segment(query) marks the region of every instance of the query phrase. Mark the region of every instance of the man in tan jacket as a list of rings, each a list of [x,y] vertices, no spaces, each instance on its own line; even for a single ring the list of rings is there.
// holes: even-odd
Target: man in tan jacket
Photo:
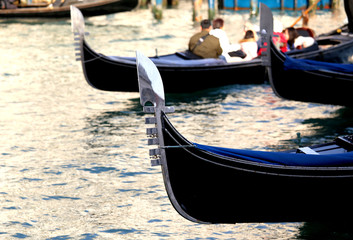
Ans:
[[[201,21],[201,32],[194,35],[190,38],[189,45],[189,50],[196,55],[197,55],[203,58],[219,58],[219,57],[222,53],[222,49],[218,38],[213,36],[209,34],[209,32],[212,28],[211,23],[210,21],[206,19]]]

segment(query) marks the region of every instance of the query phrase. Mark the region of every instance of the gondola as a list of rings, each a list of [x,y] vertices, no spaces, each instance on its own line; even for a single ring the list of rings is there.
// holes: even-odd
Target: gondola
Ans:
[[[149,150],[153,167],[160,164],[166,191],[173,206],[180,215],[193,222],[214,224],[219,223],[264,222],[331,221],[337,219],[344,221],[351,220],[353,212],[353,197],[349,190],[353,183],[353,136],[340,136],[332,142],[310,147],[305,147],[286,152],[273,152],[242,150],[217,147],[198,144],[189,141],[179,133],[169,120],[166,114],[173,112],[175,108],[165,106],[165,99],[162,79],[156,67],[150,59],[137,52],[137,67],[140,96],[140,102],[145,113],[154,114],[154,117],[147,117],[145,123],[152,127],[147,128],[148,144],[158,146]]]
[[[109,14],[120,12],[129,11],[137,7],[139,3],[139,0],[95,0],[75,1],[65,0],[64,2],[57,0],[52,4],[31,4],[21,5],[13,9],[0,9],[0,18],[70,18],[70,6],[73,5],[80,9],[85,16],[88,17]],[[0,0],[0,1],[7,1],[5,0]]]
[[[257,59],[233,63],[227,63],[218,59],[206,59],[190,60],[188,56],[185,52],[176,52],[178,53],[161,56],[151,57],[151,59],[157,66],[164,80],[165,91],[169,93],[174,92],[193,92],[205,89],[223,86],[233,84],[260,84],[265,82],[267,76],[265,67],[262,64],[261,59]],[[107,56],[96,52],[89,46],[85,39],[84,20],[82,14],[77,9],[73,8],[71,13],[72,15],[72,25],[73,31],[76,35],[78,60],[82,62],[82,67],[86,81],[92,86],[98,89],[108,91],[121,91],[134,92],[138,91],[137,83],[131,80],[135,77],[136,68],[135,63],[135,58]],[[348,48],[353,48],[353,38],[340,35],[332,35],[317,38],[319,45],[333,45],[332,47],[316,50],[309,53],[299,51],[293,54],[301,58],[333,60],[341,61],[345,56],[341,54]],[[267,15],[261,13],[260,25],[267,21]],[[192,80],[195,84],[188,84]]]
[[[269,36],[267,39],[269,48],[268,51],[270,53],[263,56],[263,61],[268,67],[269,80],[275,94],[280,97],[290,100],[347,106],[353,106],[353,102],[351,98],[351,94],[353,90],[353,64],[344,64],[330,63],[301,59],[295,59],[289,56],[285,55],[277,49]],[[353,57],[353,49],[346,49],[344,55],[347,57]]]
[[[157,65],[166,82],[164,82],[165,88],[167,92],[190,92],[227,85],[238,83],[264,83],[265,69],[261,63],[261,59],[239,63],[226,64],[222,59],[197,59],[189,60],[188,54],[184,52],[154,57],[151,58]],[[133,81],[136,76],[136,67],[135,58],[106,56],[95,52],[87,43],[84,37],[84,20],[82,14],[77,9],[72,8],[72,23],[73,31],[76,32],[77,45],[79,46],[77,55],[79,55],[85,77],[88,83],[97,89],[109,91],[117,91],[138,92],[138,88],[137,81]],[[185,84],[191,81],[195,84],[188,84],[188,88],[185,88]],[[220,74],[227,77],[220,78]],[[241,76],[251,75],[245,78]],[[115,76],[122,76],[118,78]]]
[[[353,64],[326,64],[322,62],[296,60],[284,55],[276,49],[271,42],[270,54],[268,55],[270,64],[268,72],[271,86],[276,95],[285,99],[292,100],[337,105],[348,106],[352,107],[353,103],[351,96],[353,89]],[[307,68],[300,68],[299,66],[305,67],[302,64],[310,66]]]

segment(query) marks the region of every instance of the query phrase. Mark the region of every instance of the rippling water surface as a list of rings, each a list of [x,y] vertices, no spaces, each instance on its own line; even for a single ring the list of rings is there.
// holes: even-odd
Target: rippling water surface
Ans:
[[[331,228],[303,223],[261,223],[226,225],[200,225],[185,220],[174,211],[165,192],[159,167],[150,167],[145,132],[144,117],[141,110],[138,93],[103,92],[93,89],[85,82],[79,62],[75,62],[73,40],[69,20],[0,20],[0,27],[0,194],[0,239],[279,239],[312,238],[318,235],[338,237],[336,229],[322,235],[323,231]],[[176,113],[170,115],[171,120],[180,132],[192,141],[219,146],[272,151],[298,147],[297,132],[302,135],[301,143],[305,145],[328,141],[338,135],[353,132],[353,110],[344,107],[287,101],[276,97],[268,84],[260,85],[237,85],[204,91],[193,94],[170,94],[166,96],[167,104],[176,106]],[[164,9],[164,18],[160,23],[154,20],[149,9],[111,15],[87,18],[86,29],[90,34],[87,39],[92,48],[107,55],[134,56],[136,49],[152,57],[157,47],[159,55],[185,49],[190,36],[198,30],[191,20],[191,2],[181,1],[178,9]],[[345,15],[342,9],[337,13],[321,12],[309,22],[318,34],[333,29],[344,22]],[[226,20],[226,29],[232,42],[236,42],[241,38],[243,25],[249,18],[249,14],[225,11],[218,14]],[[275,17],[289,26],[299,15],[275,13]],[[342,233],[343,238],[351,235]],[[206,4],[203,10],[206,17]]]

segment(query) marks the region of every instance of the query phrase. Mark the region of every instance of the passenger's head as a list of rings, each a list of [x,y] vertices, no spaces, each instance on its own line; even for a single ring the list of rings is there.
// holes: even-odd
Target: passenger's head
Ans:
[[[216,29],[222,29],[224,25],[224,20],[220,18],[215,18],[217,19],[213,20],[213,28]]]
[[[288,42],[289,41],[293,41],[294,43],[294,41],[299,35],[296,29],[292,27],[288,27],[290,28],[286,28],[284,32],[284,35]]]
[[[202,20],[200,25],[201,25],[202,30],[206,30],[210,28],[211,26],[211,22],[207,19],[203,19],[205,20]]]
[[[255,38],[254,32],[251,30],[247,30],[245,34],[244,39],[250,39]]]
[[[257,40],[256,36],[257,37],[256,33],[252,30],[247,30],[245,33],[244,38],[239,41],[239,43],[248,42],[256,42]]]

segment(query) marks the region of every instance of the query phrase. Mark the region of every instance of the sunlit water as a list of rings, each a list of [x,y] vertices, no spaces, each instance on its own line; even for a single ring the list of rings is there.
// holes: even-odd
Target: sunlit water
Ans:
[[[178,215],[171,205],[165,192],[159,167],[150,167],[145,133],[144,116],[141,110],[138,93],[103,92],[91,88],[84,80],[80,63],[75,61],[73,41],[69,20],[0,20],[0,31],[0,235],[0,239],[287,239],[316,236],[317,232],[303,230],[307,223],[261,223],[226,225],[201,225],[190,222]],[[300,144],[305,145],[328,141],[339,135],[353,132],[353,110],[343,107],[287,101],[276,97],[268,84],[260,85],[237,85],[204,91],[193,94],[166,94],[167,105],[176,106],[176,112],[169,117],[179,131],[191,141],[219,146],[272,151],[298,147],[297,132],[302,136]],[[95,49],[108,55],[134,56],[136,49],[152,57],[157,47],[159,55],[185,49],[190,35],[199,30],[192,22],[191,3],[182,1],[177,9],[164,9],[164,18],[160,23],[153,19],[150,10],[141,10],[87,19],[88,43]],[[345,15],[341,8],[339,13],[323,12],[312,18],[310,24],[318,34],[332,29],[344,23]],[[228,11],[218,14],[226,20],[226,29],[232,42],[236,42],[241,38],[243,25],[249,18],[248,12],[236,13]],[[297,18],[298,14],[282,15],[276,12],[275,17],[288,26]],[[207,9],[205,4],[203,11],[205,17]]]

